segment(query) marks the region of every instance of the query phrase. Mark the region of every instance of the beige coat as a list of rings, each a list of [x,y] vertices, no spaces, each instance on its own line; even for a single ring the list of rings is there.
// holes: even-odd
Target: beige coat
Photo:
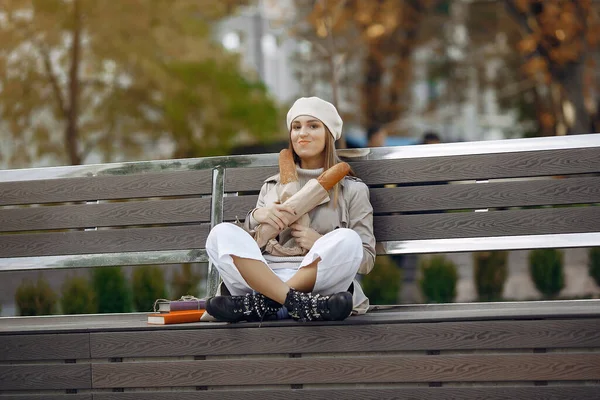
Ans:
[[[373,232],[373,210],[369,198],[369,189],[360,179],[353,177],[346,177],[341,182],[341,189],[338,196],[338,206],[334,209],[330,204],[333,198],[333,190],[330,194],[330,199],[327,199],[309,213],[310,219],[310,228],[323,235],[337,228],[347,228],[352,229],[359,234],[363,244],[363,260],[357,273],[368,274],[373,269],[375,258],[375,238]],[[266,179],[261,189],[257,203],[256,208],[268,206],[278,201],[278,197],[276,185],[279,185],[279,173]],[[255,228],[257,223],[251,216],[253,209],[247,215],[244,228],[249,231]]]
[[[373,232],[373,211],[369,198],[369,189],[359,178],[347,177],[341,181],[341,190],[338,197],[338,206],[335,210],[330,205],[330,200],[326,200],[309,213],[311,220],[310,227],[319,233],[323,235],[337,228],[347,228],[355,230],[361,238],[363,245],[363,259],[358,271],[361,274],[367,274],[373,269],[375,258],[375,240]],[[261,189],[257,203],[256,208],[267,206],[278,201],[278,195],[275,186],[279,184],[279,174],[267,178]],[[369,302],[358,282],[354,280],[353,296],[354,300],[353,314],[363,314],[367,312],[369,307]],[[243,227],[246,231],[250,232],[256,227],[257,223],[251,216],[253,209],[247,214]],[[218,287],[216,295],[229,294],[225,285],[221,283]],[[200,321],[214,321],[215,319],[207,313],[204,313]],[[334,196],[331,192],[330,197]]]

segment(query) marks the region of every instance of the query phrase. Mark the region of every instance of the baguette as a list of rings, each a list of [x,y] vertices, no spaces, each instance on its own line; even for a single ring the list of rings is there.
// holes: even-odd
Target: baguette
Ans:
[[[324,200],[328,198],[328,192],[350,172],[350,167],[346,162],[341,162],[325,171],[316,179],[311,179],[297,192],[283,202],[283,204],[291,207],[297,213],[289,223],[292,224],[301,218],[304,218],[308,212],[318,205]],[[273,226],[266,224],[259,224],[253,237],[261,249],[264,249],[268,242],[277,236],[281,231]],[[285,155],[284,150],[280,154],[280,166]],[[280,182],[283,182],[283,168],[280,172]]]
[[[298,180],[296,166],[294,161],[292,152],[288,149],[284,149],[280,151],[279,156],[280,184],[287,184]]]
[[[323,172],[317,179],[323,188],[328,191],[330,190],[349,173],[351,169],[349,165],[345,162],[341,162]]]

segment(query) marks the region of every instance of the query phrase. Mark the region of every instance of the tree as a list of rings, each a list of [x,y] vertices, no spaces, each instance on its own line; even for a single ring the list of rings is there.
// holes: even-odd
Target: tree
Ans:
[[[100,313],[125,313],[131,311],[131,294],[129,284],[121,267],[99,267],[92,270],[92,286],[96,296],[98,311]]]
[[[508,268],[507,264],[508,256],[508,251],[486,251],[473,253],[474,265],[474,281],[478,296],[480,301],[499,301],[502,297],[504,286],[508,276]]]
[[[85,277],[75,275],[66,279],[62,285],[60,302],[63,315],[64,314],[92,314],[97,312],[96,297],[92,286],[87,278]]]
[[[134,308],[137,311],[151,311],[156,300],[167,298],[167,293],[165,283],[164,272],[160,266],[153,266],[139,266],[134,269],[132,276],[132,293]]]
[[[267,90],[263,83],[250,81],[239,74],[236,63],[208,60],[202,63],[174,62],[169,65],[168,71],[179,79],[181,85],[169,89],[169,102],[164,102],[159,106],[164,113],[163,128],[177,133],[173,138],[175,145],[174,156],[178,158],[220,155],[226,154],[243,139],[249,137],[259,138],[263,141],[275,140],[279,125],[277,117],[278,110],[266,94]]]
[[[448,303],[453,302],[456,295],[456,288],[458,280],[458,273],[456,264],[442,255],[436,255],[429,259],[422,259],[419,265],[422,276],[418,284],[427,303]]]
[[[542,129],[552,134],[579,133],[587,133],[593,130],[594,119],[598,117],[598,106],[592,103],[600,91],[594,73],[598,68],[597,64],[600,41],[600,20],[598,6],[591,0],[570,1],[566,0],[506,0],[507,9],[521,29],[521,39],[515,45],[524,58],[523,73],[537,85],[536,95],[542,97],[538,100],[540,125]]]
[[[369,273],[361,278],[361,285],[366,295],[369,299],[371,304],[396,304],[401,287],[402,279],[402,272],[388,256],[377,256],[373,270]]]
[[[589,123],[595,112],[597,120],[599,107],[593,104],[599,93],[598,80],[596,71],[600,55],[597,40],[599,2],[506,0],[499,1],[452,2],[449,20],[443,23],[445,34],[438,37],[431,47],[437,56],[430,71],[430,80],[443,80],[445,89],[439,99],[431,104],[433,109],[439,109],[442,103],[455,104],[466,101],[480,109],[490,104],[488,95],[492,95],[497,102],[493,105],[506,113],[515,111],[520,123],[501,127],[506,135],[544,136],[595,130]],[[559,23],[568,23],[571,30],[584,29],[588,32],[586,37],[564,36],[563,50],[572,51],[583,43],[583,50],[578,61],[583,68],[573,68],[553,50],[547,50],[551,38],[565,34]],[[453,30],[448,28],[455,23],[454,33],[458,33],[464,29],[464,43],[457,58],[448,51],[456,47]],[[573,19],[569,13],[575,8],[590,10],[586,20]],[[573,103],[565,97],[566,92],[578,102],[578,107],[584,107],[584,118],[576,117]],[[469,86],[475,82],[473,87],[481,89],[481,93],[470,94]],[[582,77],[585,83],[583,88],[571,83]],[[574,122],[582,122],[585,127],[575,128]],[[541,10],[549,14],[542,17]],[[425,37],[433,37],[426,32]],[[464,99],[466,93],[470,98]]]
[[[553,299],[557,297],[565,285],[564,262],[564,253],[557,249],[535,249],[530,252],[528,256],[529,268],[530,275],[537,289],[548,299]]]
[[[423,23],[432,7],[436,2],[432,0],[411,0],[399,2],[391,0],[379,0],[375,2],[368,2],[368,9],[357,10],[357,21],[366,45],[366,56],[363,62],[363,79],[361,85],[361,107],[364,120],[369,124],[376,124],[380,125],[393,122],[404,114],[410,93],[409,85],[412,80],[412,55],[419,42],[419,36],[423,29]],[[354,6],[364,8],[367,4],[357,1]]]
[[[33,159],[43,158],[47,164],[78,164],[86,162],[91,153],[99,154],[106,161],[136,159],[165,141],[175,143],[174,155],[197,156],[225,151],[240,137],[261,138],[270,137],[276,128],[276,108],[268,97],[264,86],[246,78],[239,72],[237,56],[226,52],[211,40],[211,26],[242,2],[230,0],[177,1],[129,0],[118,1],[98,0],[0,0],[0,107],[0,124],[3,140],[12,142],[9,162],[15,166],[29,165]],[[163,150],[162,157],[173,156]]]
[[[202,279],[201,273],[193,270],[193,264],[187,263],[182,265],[180,270],[173,273],[171,288],[172,286],[172,299],[178,299],[185,295],[195,296],[199,296],[199,285]]]
[[[327,66],[323,75],[311,77],[318,78],[332,86],[332,96],[337,103],[343,100],[342,90],[349,97],[360,96],[360,108],[356,110],[359,117],[354,121],[367,126],[371,124],[384,124],[395,121],[403,115],[410,95],[409,86],[412,68],[411,59],[413,51],[422,40],[423,22],[432,15],[435,6],[440,4],[440,0],[375,0],[371,1],[349,0],[302,0],[297,2],[300,11],[299,22],[291,31],[298,37],[312,44],[313,51],[309,57],[299,60],[314,67],[315,62]]]
[[[54,313],[57,299],[56,294],[47,281],[42,275],[39,275],[37,281],[24,280],[19,286],[15,294],[15,299],[19,312],[20,316],[49,315]]]

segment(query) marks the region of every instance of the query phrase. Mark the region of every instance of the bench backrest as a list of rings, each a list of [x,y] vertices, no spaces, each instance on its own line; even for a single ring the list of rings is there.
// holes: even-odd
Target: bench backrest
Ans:
[[[573,137],[515,140],[352,150],[343,153],[359,177],[369,186],[374,210],[374,226],[379,253],[424,253],[502,249],[582,246],[600,243],[600,209],[594,203],[600,203],[600,134]],[[237,193],[244,196],[224,197],[223,220],[233,220],[240,211],[251,209],[256,202],[258,191],[265,178],[277,172],[276,168],[243,168],[226,168],[224,189],[226,194]]]
[[[0,171],[0,270],[116,265],[155,264],[159,263],[205,261],[203,253],[204,241],[210,229],[212,180],[212,168],[197,168],[204,160],[187,160],[183,162],[175,161],[116,164]]]
[[[378,253],[425,253],[549,247],[586,247],[600,244],[600,134],[577,136],[346,150],[339,152],[371,190]],[[202,262],[208,261],[203,248],[210,227],[220,222],[244,218],[246,211],[253,207],[264,179],[277,172],[277,154],[256,155],[0,171],[0,270]],[[214,289],[216,274],[211,270],[210,287]]]

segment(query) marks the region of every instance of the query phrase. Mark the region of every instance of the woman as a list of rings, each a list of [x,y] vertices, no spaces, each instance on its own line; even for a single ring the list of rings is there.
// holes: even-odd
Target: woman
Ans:
[[[344,320],[353,310],[357,313],[367,312],[368,300],[357,282],[353,280],[357,272],[366,274],[373,268],[375,257],[372,212],[367,186],[355,177],[347,176],[331,190],[329,198],[309,212],[310,226],[295,223],[290,226],[294,244],[309,252],[303,257],[277,257],[261,252],[252,235],[259,224],[268,224],[280,230],[285,229],[294,218],[294,210],[278,202],[279,174],[267,179],[262,187],[256,207],[248,213],[243,229],[235,224],[223,223],[214,227],[207,238],[206,250],[211,261],[217,268],[230,295],[213,297],[207,300],[206,311],[218,320],[234,322],[273,319],[287,312],[293,318],[299,320]],[[287,113],[287,127],[290,133],[290,147],[297,165],[298,179],[301,185],[339,162],[335,149],[335,141],[341,137],[342,120],[333,104],[316,97],[298,99]]]

